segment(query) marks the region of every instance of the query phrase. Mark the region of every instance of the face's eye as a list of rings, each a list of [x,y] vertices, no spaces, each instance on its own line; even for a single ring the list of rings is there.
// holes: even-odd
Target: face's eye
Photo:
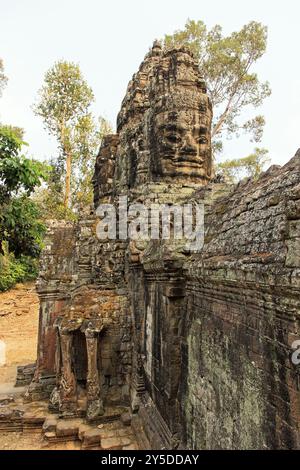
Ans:
[[[171,134],[167,134],[166,137],[168,140],[169,141],[173,143],[177,143],[181,142],[181,136],[177,134],[173,134],[173,133]]]

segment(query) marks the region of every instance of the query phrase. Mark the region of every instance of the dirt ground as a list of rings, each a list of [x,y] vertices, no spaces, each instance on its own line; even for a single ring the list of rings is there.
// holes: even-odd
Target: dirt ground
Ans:
[[[0,367],[0,394],[11,393],[16,377],[16,369],[18,365],[23,365],[34,362],[36,358],[38,323],[38,313],[39,305],[34,283],[19,284],[13,289],[4,293],[0,293],[0,340],[4,341],[6,348],[5,353],[6,364]],[[14,433],[6,433],[0,432],[0,449],[4,450],[25,449],[41,449],[40,435],[36,433],[30,434]]]
[[[73,441],[62,443],[49,445],[42,440],[41,433],[37,432],[24,433],[18,432],[8,432],[4,433],[0,433],[0,450],[62,450],[80,450],[80,444],[78,441],[72,442]]]
[[[0,389],[2,392],[3,384],[11,384],[15,381],[17,365],[23,365],[34,362],[36,359],[39,303],[35,288],[34,283],[18,284],[14,289],[4,293],[0,293],[0,340],[4,341],[6,348],[6,364],[0,367]]]

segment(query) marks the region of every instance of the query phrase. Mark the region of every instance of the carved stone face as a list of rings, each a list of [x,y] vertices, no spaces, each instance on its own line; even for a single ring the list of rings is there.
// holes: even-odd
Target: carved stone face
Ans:
[[[205,117],[198,110],[188,109],[171,112],[167,111],[156,114],[153,118],[153,122],[151,140],[151,145],[153,150],[152,159],[154,170],[158,175],[174,177],[178,176],[197,177],[207,177],[207,166],[208,128],[205,121]]]
[[[96,159],[94,176],[92,178],[92,182],[94,189],[94,202],[96,208],[98,206],[100,197],[108,194],[112,191],[113,187],[113,180],[115,168],[115,156],[118,143],[118,135],[111,134],[104,137],[100,148],[99,153]]]

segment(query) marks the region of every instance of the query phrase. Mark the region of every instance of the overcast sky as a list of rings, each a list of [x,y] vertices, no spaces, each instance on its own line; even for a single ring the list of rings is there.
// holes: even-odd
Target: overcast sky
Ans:
[[[218,23],[223,26],[224,32],[229,33],[240,28],[251,20],[259,21],[269,27],[268,51],[255,67],[261,79],[269,81],[273,92],[261,109],[267,121],[264,137],[261,145],[269,149],[272,163],[284,164],[293,156],[300,145],[300,71],[299,48],[300,0],[253,0],[249,1],[233,0],[105,0],[0,0],[0,56],[3,60],[9,81],[0,103],[0,118],[1,122],[23,127],[26,132],[25,136],[30,145],[29,154],[41,159],[48,158],[56,152],[55,141],[48,136],[39,117],[34,116],[31,106],[35,100],[46,70],[57,60],[63,59],[79,63],[85,78],[93,89],[96,100],[93,111],[98,115],[103,115],[114,124],[127,84],[154,40],[183,27],[187,18],[202,20],[210,27]],[[230,158],[246,156],[255,145],[242,138],[229,141],[225,148],[225,157]]]

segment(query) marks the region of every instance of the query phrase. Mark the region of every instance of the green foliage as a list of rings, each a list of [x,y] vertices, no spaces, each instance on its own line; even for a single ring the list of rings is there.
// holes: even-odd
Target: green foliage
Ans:
[[[79,128],[77,130],[75,142],[75,155],[74,174],[72,184],[72,207],[77,208],[81,206],[87,206],[93,202],[93,189],[91,181],[94,171],[95,157],[102,140],[105,135],[113,132],[112,127],[108,121],[101,116],[96,124],[93,118],[90,114],[82,118]]]
[[[23,141],[24,135],[24,129],[23,129],[19,127],[8,125],[1,125],[0,127],[4,130],[6,130],[9,134],[9,131],[12,135],[12,137],[16,137],[20,142],[21,140],[22,145],[28,145]]]
[[[227,160],[223,162],[218,164],[216,168],[216,173],[222,175],[227,180],[233,183],[235,183],[244,177],[249,177],[257,179],[263,170],[265,166],[270,160],[268,156],[268,150],[259,148],[255,148],[254,152],[248,156],[238,159]]]
[[[71,203],[70,207],[65,207],[63,198],[63,194],[65,171],[61,159],[52,159],[49,164],[50,168],[47,183],[47,187],[38,189],[35,194],[34,199],[42,209],[43,219],[76,220],[81,207],[87,206],[93,202],[93,189],[91,181],[94,171],[95,154],[98,150],[102,140],[105,135],[113,132],[110,124],[103,117],[99,118],[96,129],[94,129],[89,116],[85,123],[85,130],[83,134],[78,133],[76,137],[75,156],[73,163],[73,174],[71,184]]]
[[[40,221],[41,217],[40,207],[33,201],[25,195],[13,198],[7,203],[3,205],[2,204],[0,218],[0,240],[4,240],[8,242],[10,251],[14,253],[16,257],[20,257],[21,255],[30,256],[35,258],[39,256],[42,246],[42,242],[45,231],[45,225]]]
[[[82,76],[79,65],[65,61],[55,62],[53,67],[47,71],[44,80],[44,84],[39,93],[40,99],[35,108],[35,113],[43,118],[45,126],[48,131],[59,139],[61,146],[65,145],[66,134],[72,131],[78,123],[78,119],[86,114],[89,107],[94,99],[93,92]]]
[[[0,204],[4,204],[6,202],[15,194],[19,192],[25,192],[29,196],[36,187],[40,185],[43,179],[46,179],[46,166],[40,162],[29,159],[20,153],[21,148],[25,143],[21,140],[20,135],[17,135],[15,129],[10,126],[0,126]]]
[[[21,282],[25,280],[26,276],[26,270],[22,263],[14,258],[11,253],[10,256],[6,257],[0,255],[0,291],[4,291],[14,286],[17,282]]]
[[[61,174],[54,162],[51,166],[51,171],[47,183],[47,187],[44,187],[37,190],[33,197],[33,199],[41,209],[42,220],[46,222],[48,220],[63,220],[76,221],[76,215],[71,207],[65,207],[63,200],[63,187]]]
[[[8,244],[2,242],[2,249],[3,255],[0,254],[0,291],[4,291],[14,286],[16,283],[34,279],[36,278],[38,269],[38,260],[28,257],[22,256],[17,260],[13,254],[8,252]]]
[[[268,82],[261,83],[256,73],[250,71],[254,64],[262,57],[266,50],[267,38],[267,28],[261,24],[253,21],[243,27],[240,31],[224,36],[220,25],[215,25],[210,31],[202,21],[188,20],[183,30],[178,30],[172,35],[165,35],[164,44],[166,48],[183,45],[191,49],[199,61],[201,73],[205,80],[212,103],[214,112],[212,137],[215,152],[222,150],[222,143],[225,136],[239,135],[240,131],[251,134],[251,140],[257,142],[261,141],[265,121],[263,116],[259,115],[245,122],[242,121],[242,112],[250,107],[256,108],[262,104],[263,100],[271,94]]]
[[[40,162],[28,159],[20,153],[23,143],[21,130],[10,126],[0,126],[0,253],[6,258],[2,260],[2,266],[8,285],[15,278],[21,279],[24,271],[24,276],[28,274],[27,267],[33,263],[29,258],[37,258],[40,254],[45,227],[40,220],[41,216],[39,206],[29,197],[35,188],[39,186],[46,177],[47,167]],[[3,242],[9,247],[10,254],[3,252]]]

